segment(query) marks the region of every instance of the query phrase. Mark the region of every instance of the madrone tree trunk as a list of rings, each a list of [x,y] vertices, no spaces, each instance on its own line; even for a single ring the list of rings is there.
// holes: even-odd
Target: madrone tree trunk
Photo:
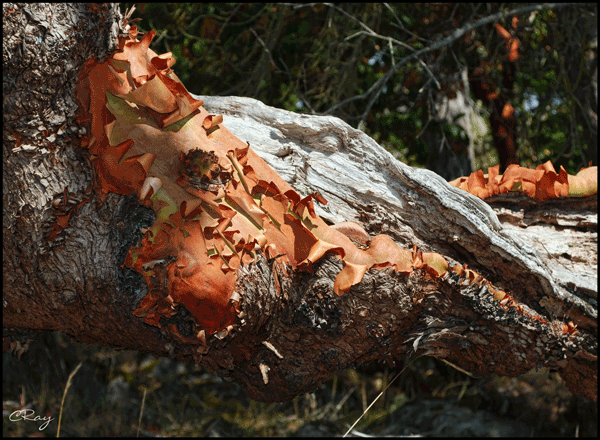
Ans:
[[[59,4],[30,5],[3,4],[4,83],[3,120],[3,324],[5,328],[64,331],[80,341],[149,352],[178,359],[192,359],[246,388],[251,398],[266,401],[282,401],[314,389],[336,371],[377,358],[392,361],[416,352],[443,358],[477,374],[517,376],[541,365],[558,370],[573,393],[595,400],[597,385],[597,196],[539,202],[523,197],[495,196],[486,202],[451,186],[434,173],[401,164],[369,137],[334,117],[305,116],[273,108],[248,98],[200,96],[210,114],[225,116],[223,125],[245,142],[302,196],[318,191],[329,203],[315,206],[316,213],[330,225],[349,220],[361,224],[371,236],[386,234],[402,247],[441,254],[451,267],[464,268],[437,276],[425,267],[403,272],[390,267],[369,269],[358,283],[338,296],[333,283],[345,264],[336,253],[326,253],[308,268],[293,268],[259,249],[252,261],[242,264],[236,273],[235,292],[241,311],[232,330],[206,334],[204,344],[186,342],[172,334],[191,335],[197,323],[185,307],[180,306],[175,315],[154,327],[133,313],[149,292],[145,278],[123,265],[130,248],[139,245],[143,230],[155,223],[155,212],[137,202],[139,196],[109,193],[103,201],[94,190],[93,160],[81,141],[90,135],[76,120],[75,84],[88,59],[104,60],[116,47],[124,24],[117,5]],[[14,335],[13,348],[25,342]]]

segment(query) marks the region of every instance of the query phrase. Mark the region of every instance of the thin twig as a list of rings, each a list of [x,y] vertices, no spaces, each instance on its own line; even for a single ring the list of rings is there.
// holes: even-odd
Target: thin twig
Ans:
[[[152,44],[157,45],[163,38],[167,33],[167,29],[164,29],[161,33],[158,39]]]
[[[366,30],[360,31],[348,37],[344,40],[346,41],[358,35],[363,34],[369,35],[373,37],[383,39],[395,43],[412,51],[416,50],[407,44],[388,36],[383,36],[378,34],[360,20],[350,14],[342,9],[334,5],[328,4],[327,5],[342,13],[351,19],[356,22]]]
[[[67,392],[70,387],[72,383],[72,380],[75,375],[78,371],[82,365],[83,362],[80,362],[70,374],[64,389],[60,407],[59,418],[56,437],[58,438],[60,435],[60,433],[62,418],[64,404]]]
[[[277,70],[277,67],[274,61],[270,51],[264,42],[258,35],[254,29],[250,27],[249,29],[254,35],[263,47],[269,58],[273,67]]]
[[[387,3],[383,3],[383,4],[392,14],[397,21],[398,25],[391,23],[393,25],[408,33],[410,36],[416,39],[420,40],[424,42],[428,42],[430,41],[413,33],[405,28],[401,21],[393,10]]]
[[[345,38],[344,41],[347,41],[359,35],[366,35],[392,42],[396,44],[414,52],[416,49],[407,44],[395,39],[391,37],[388,37],[378,34],[373,31],[367,31],[361,30]]]
[[[314,109],[310,103],[296,88],[291,74],[284,60],[280,57],[279,59],[283,66],[284,66],[286,74],[287,74],[290,82],[290,84],[293,90],[301,101],[307,106],[312,113],[312,114],[316,114],[315,110]]]
[[[478,376],[477,376],[472,373],[469,372],[446,360],[441,358],[438,359],[441,360],[441,361],[451,366],[451,367],[472,378],[478,379],[482,377]]]
[[[435,83],[439,91],[440,89],[441,91],[441,86],[439,82],[435,76],[431,71],[425,62],[424,62],[419,58],[418,57],[418,62],[422,65],[429,74],[431,78]]]
[[[147,388],[144,387],[144,391],[143,396],[142,403],[139,416],[136,437],[139,437],[140,428],[143,414],[145,405],[146,396],[147,392]]]
[[[344,438],[349,434],[362,418],[375,403],[387,390],[402,373],[414,362],[418,359],[424,355],[421,355],[416,357],[403,368],[390,382],[383,391],[381,391],[377,397],[373,401],[364,411],[361,415],[348,430],[343,436]]]

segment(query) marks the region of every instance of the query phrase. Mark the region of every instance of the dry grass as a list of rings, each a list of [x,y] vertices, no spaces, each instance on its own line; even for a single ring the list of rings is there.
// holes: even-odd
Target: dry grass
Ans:
[[[432,358],[420,358],[411,363],[405,360],[406,369],[390,384],[401,369],[377,363],[341,372],[313,392],[285,403],[267,404],[249,400],[238,385],[224,382],[217,376],[203,369],[196,370],[192,363],[182,363],[129,351],[116,351],[103,347],[72,343],[62,334],[45,333],[19,360],[5,352],[3,359],[3,436],[56,435],[61,415],[60,436],[299,436],[343,435],[358,418],[365,413],[350,435],[371,434],[395,435],[406,434],[441,435],[482,435],[595,436],[597,431],[596,404],[571,395],[556,374],[547,371],[531,372],[519,378],[486,378],[472,377]],[[8,421],[12,411],[25,408],[32,409],[38,417],[53,417],[45,430],[39,431],[42,421]],[[81,369],[72,374],[80,361]],[[379,394],[380,398],[365,412]],[[71,373],[70,388],[65,390]]]

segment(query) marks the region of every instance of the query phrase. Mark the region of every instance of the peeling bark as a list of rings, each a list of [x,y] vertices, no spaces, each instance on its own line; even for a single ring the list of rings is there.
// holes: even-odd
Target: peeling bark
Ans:
[[[317,190],[329,200],[327,207],[317,206],[318,215],[334,223],[350,220],[360,222],[370,234],[385,232],[406,248],[416,243],[423,250],[440,253],[482,273],[495,285],[510,292],[519,303],[550,321],[526,345],[518,345],[531,330],[526,326],[520,339],[513,336],[519,327],[515,319],[503,318],[499,332],[492,323],[487,331],[468,330],[471,339],[481,341],[481,352],[494,351],[501,355],[480,359],[478,368],[472,363],[463,364],[465,339],[455,335],[455,347],[429,351],[474,371],[513,375],[537,366],[553,364],[562,358],[557,353],[549,354],[561,325],[570,321],[589,332],[589,351],[583,350],[578,356],[588,352],[594,357],[597,331],[597,196],[575,199],[556,199],[540,202],[523,196],[515,197],[498,195],[483,201],[463,191],[456,191],[438,176],[426,170],[411,168],[399,162],[367,136],[334,118],[303,116],[279,110],[275,113],[260,102],[247,98],[199,96],[206,102],[207,111],[225,115],[227,126],[235,134],[248,140],[267,163],[296,188],[303,188],[306,193]],[[464,288],[457,300],[461,307],[446,302],[439,315],[420,318],[441,330],[429,332],[442,341],[449,339],[455,326],[464,334],[465,317],[491,316],[479,310],[461,310],[465,301],[475,300],[478,296]],[[556,252],[549,251],[569,237],[574,239],[565,251],[572,265],[576,263],[579,276],[555,262]],[[584,361],[575,363],[585,370],[594,384],[597,376],[593,364]],[[524,219],[516,229],[509,220],[520,217]],[[494,334],[495,342],[474,335]],[[527,356],[527,362],[520,361],[519,354]],[[543,228],[544,234],[532,232],[537,228]],[[573,377],[577,368],[567,367]],[[580,385],[579,393],[585,392],[586,386]],[[536,361],[538,350],[544,355]],[[440,298],[433,303],[445,303]],[[511,346],[514,353],[507,353]]]
[[[516,201],[500,207],[501,196],[484,201],[451,186],[434,173],[401,164],[369,137],[336,118],[300,115],[268,107],[250,98],[200,97],[211,114],[224,114],[224,125],[243,141],[247,141],[270,166],[303,196],[318,189],[330,203],[324,207],[316,206],[317,214],[332,223],[351,220],[362,224],[371,235],[386,233],[402,246],[441,254],[452,264],[467,264],[490,281],[488,286],[470,282],[466,276],[451,272],[436,278],[420,268],[407,275],[390,269],[371,269],[348,293],[338,297],[332,287],[343,263],[330,254],[315,262],[312,272],[296,270],[262,254],[239,269],[236,286],[243,314],[229,336],[208,336],[205,346],[184,343],[165,337],[164,327],[174,325],[182,335],[193,329],[189,312],[182,306],[162,329],[146,325],[132,314],[148,289],[139,275],[121,267],[128,249],[141,239],[141,229],[154,221],[152,212],[132,201],[131,197],[111,193],[101,205],[91,192],[92,174],[84,151],[78,148],[80,129],[75,120],[73,80],[87,58],[106,54],[113,48],[119,11],[111,5],[90,12],[89,6],[37,5],[19,6],[4,4],[5,71],[11,85],[5,91],[3,146],[3,222],[4,327],[63,330],[81,341],[146,351],[179,359],[192,359],[243,385],[254,400],[283,401],[315,388],[337,370],[378,358],[397,359],[417,351],[447,359],[474,373],[516,376],[540,365],[558,369],[573,393],[596,400],[597,375],[597,250],[578,256],[597,239],[597,196],[571,202],[558,199],[521,208]],[[558,251],[551,246],[567,230],[582,236],[565,252],[580,267],[585,276],[573,277],[553,263]],[[61,29],[43,35],[65,40],[63,48],[49,41],[47,47],[24,45],[36,32],[18,33],[32,25],[41,33],[47,16],[60,17]],[[527,238],[527,232],[549,212],[563,230]],[[67,226],[50,242],[48,225],[68,211]],[[48,68],[59,73],[52,94],[47,91]],[[507,291],[515,301],[501,304],[491,289]],[[500,222],[496,213],[503,219],[515,219],[528,227],[518,230]],[[65,37],[77,32],[88,32],[73,39]]]
[[[265,105],[249,98],[199,96],[211,112],[225,115],[228,128],[235,134],[246,139],[273,169],[301,193],[320,191],[329,202],[326,207],[317,206],[316,210],[321,217],[334,223],[349,220],[359,222],[372,234],[385,233],[404,247],[417,246],[427,252],[437,252],[469,265],[502,288],[529,297],[534,309],[540,311],[542,307],[534,304],[545,295],[562,295],[564,301],[569,294],[552,275],[537,249],[513,236],[501,223],[488,203],[450,186],[436,174],[424,169],[412,168],[398,161],[368,136],[333,117],[309,117],[280,110],[275,113]],[[593,201],[562,199],[545,202],[550,210],[562,206],[579,206],[592,219],[597,218]],[[572,298],[577,307],[595,319],[594,305]],[[530,202],[542,210],[545,204]],[[503,200],[504,195],[492,199]]]

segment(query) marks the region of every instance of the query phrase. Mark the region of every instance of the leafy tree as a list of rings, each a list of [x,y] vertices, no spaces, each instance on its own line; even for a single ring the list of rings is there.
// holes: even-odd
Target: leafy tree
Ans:
[[[484,64],[491,83],[511,99],[517,121],[515,128],[518,161],[524,166],[535,166],[550,159],[573,174],[596,158],[597,120],[596,56],[597,7],[594,3],[531,10],[528,5],[466,4],[298,4],[138,4],[141,30],[158,30],[157,50],[172,51],[177,59],[181,79],[197,94],[251,96],[273,106],[297,112],[334,115],[362,129],[409,165],[423,167],[429,160],[432,141],[428,134],[442,133],[450,145],[466,135],[454,121],[434,121],[434,101],[440,93],[451,99],[461,87],[455,74],[462,68],[474,69]],[[477,150],[475,168],[491,166],[499,162],[489,134],[481,125],[489,122],[491,109],[482,102],[472,108],[479,117],[474,119]],[[407,62],[397,70],[393,67],[415,52],[430,47],[480,19],[512,10],[524,11],[474,28],[464,35]],[[507,66],[505,42],[494,30],[497,22],[519,40],[519,56],[511,84],[502,85]]]

